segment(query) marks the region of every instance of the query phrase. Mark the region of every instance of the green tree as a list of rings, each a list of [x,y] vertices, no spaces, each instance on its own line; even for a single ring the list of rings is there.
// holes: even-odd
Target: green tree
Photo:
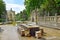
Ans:
[[[20,13],[17,13],[15,16],[15,20],[18,21],[20,20]]]
[[[25,0],[25,6],[27,10],[27,12],[29,12],[38,8],[40,8],[40,6],[43,2],[45,0]]]
[[[4,20],[4,18],[3,18],[5,15],[6,11],[6,7],[4,2],[2,1],[4,0],[0,0],[0,22]]]
[[[58,15],[60,15],[60,0],[56,0],[56,6]]]
[[[49,12],[50,16],[56,15],[55,14],[56,12],[59,16],[60,12],[60,9],[59,11],[60,8],[59,9],[60,6],[60,0],[45,0],[45,1],[41,6],[42,9],[45,9],[46,12]],[[47,15],[47,14],[46,13],[46,15]]]
[[[28,20],[28,15],[26,11],[27,10],[22,10],[24,11],[20,12],[20,19],[21,21],[25,21]]]
[[[25,5],[27,12],[28,15],[30,16],[31,13],[34,9],[36,14],[38,14],[37,13],[37,9],[39,9],[40,13],[40,15],[45,16],[43,15],[48,15],[48,12],[50,16],[54,16],[56,12],[59,16],[60,14],[60,0],[25,0]],[[37,15],[36,15],[36,19],[37,19]]]
[[[26,9],[29,15],[33,10],[35,10],[36,16],[36,25],[37,23],[37,9],[39,9],[44,0],[25,0],[25,3]]]
[[[27,10],[24,10],[20,12],[21,13],[16,14],[16,20],[17,20],[21,21],[19,20],[24,21],[28,20],[28,15],[26,11]]]

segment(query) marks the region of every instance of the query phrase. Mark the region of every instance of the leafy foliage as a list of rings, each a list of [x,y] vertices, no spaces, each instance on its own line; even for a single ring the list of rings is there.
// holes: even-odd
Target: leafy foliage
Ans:
[[[24,21],[28,20],[28,15],[26,11],[27,10],[24,10],[20,12],[21,13],[16,14],[16,20],[20,21]]]
[[[5,15],[6,10],[5,3],[4,4],[3,0],[0,0],[0,22],[1,22],[3,18],[2,19],[2,15]]]
[[[42,13],[43,15],[47,15],[49,11],[50,16],[55,15],[56,12],[59,16],[60,14],[60,0],[25,0],[25,6],[28,14],[29,14],[34,10],[36,9],[37,11],[37,8],[42,10],[39,10],[43,12]]]
[[[40,4],[44,3],[43,2],[43,0],[25,0],[25,5],[28,13],[32,12],[30,11],[37,9],[35,8],[40,8]]]
[[[18,16],[19,18],[17,19],[22,20],[27,20],[29,18],[32,11],[35,10],[36,15],[37,13],[37,9],[39,9],[39,13],[41,17],[42,16],[46,15],[47,16],[49,12],[50,17],[51,16],[55,15],[56,12],[59,16],[60,14],[60,0],[25,0],[25,4],[24,2],[26,9],[27,10],[24,10],[18,14],[16,14],[20,16]],[[37,18],[37,17],[36,16],[36,18]]]

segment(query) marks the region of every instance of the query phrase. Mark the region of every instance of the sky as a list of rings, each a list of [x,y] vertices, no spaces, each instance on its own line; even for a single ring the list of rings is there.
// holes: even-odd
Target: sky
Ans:
[[[24,2],[24,0],[2,0],[5,2],[6,6],[6,10],[10,10],[12,8],[13,11],[17,11],[15,12],[18,13],[23,10],[25,9]]]

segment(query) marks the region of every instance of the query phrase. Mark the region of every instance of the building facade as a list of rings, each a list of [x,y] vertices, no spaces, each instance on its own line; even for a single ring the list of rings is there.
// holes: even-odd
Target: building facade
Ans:
[[[7,21],[15,21],[15,11],[14,11],[11,9],[7,11]]]

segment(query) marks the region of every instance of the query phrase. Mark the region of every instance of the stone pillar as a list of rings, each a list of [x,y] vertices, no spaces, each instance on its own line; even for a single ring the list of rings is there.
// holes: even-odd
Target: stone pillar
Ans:
[[[57,12],[55,15],[55,24],[56,22],[55,26],[57,26]]]

